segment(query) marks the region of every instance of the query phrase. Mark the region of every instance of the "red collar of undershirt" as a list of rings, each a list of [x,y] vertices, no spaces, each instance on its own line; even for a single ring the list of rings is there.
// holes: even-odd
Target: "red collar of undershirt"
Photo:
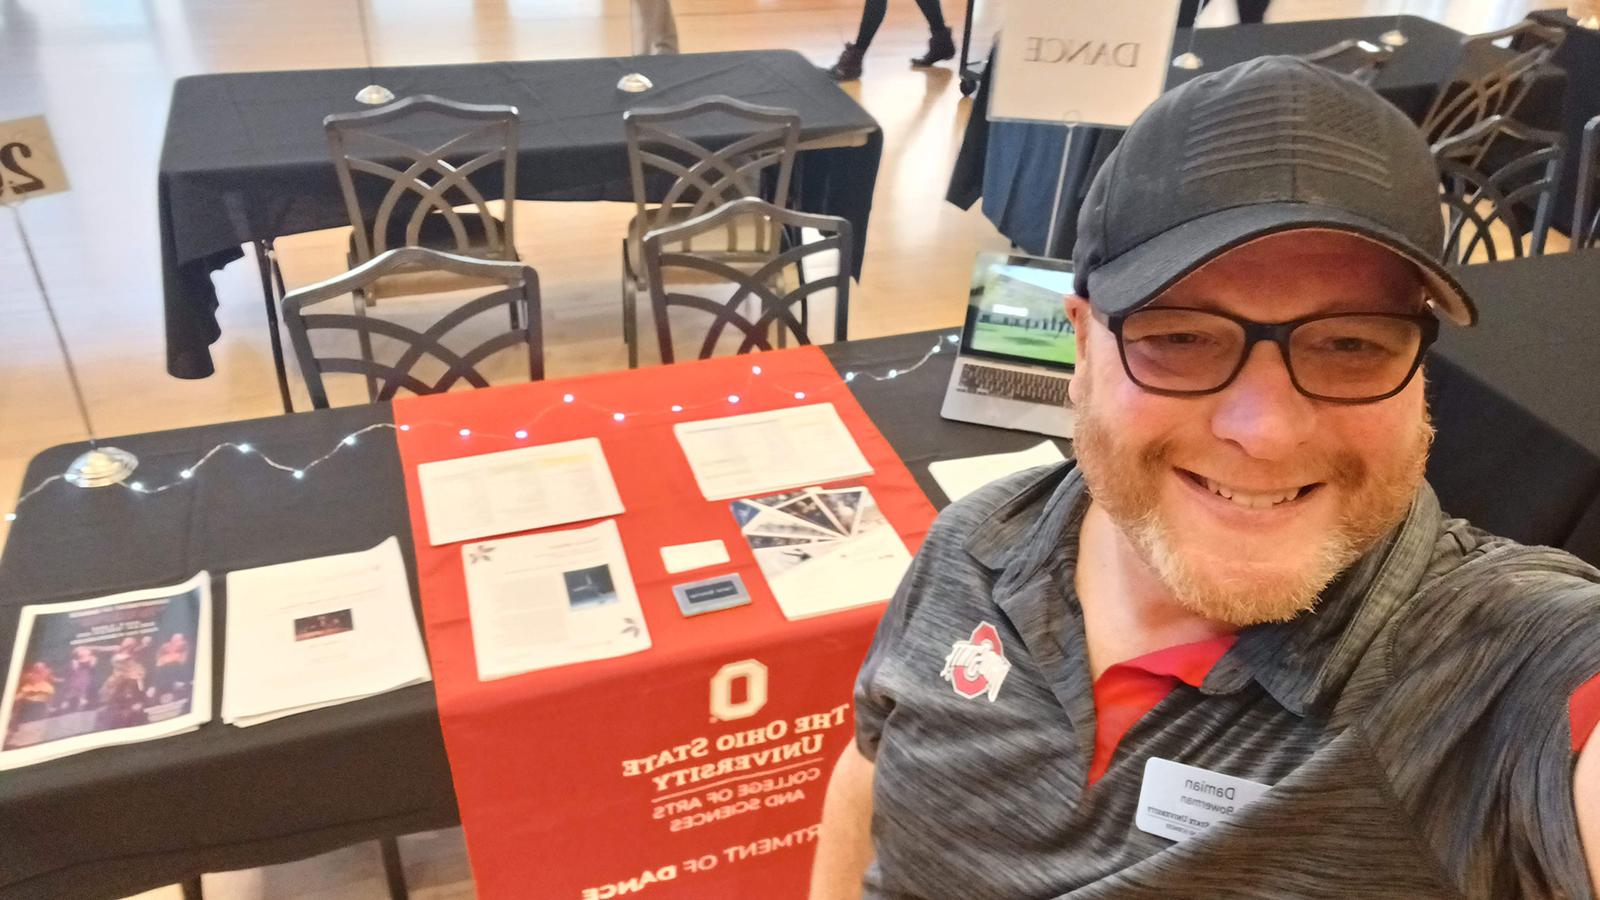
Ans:
[[[1102,679],[1117,669],[1132,669],[1154,675],[1175,677],[1192,687],[1199,688],[1210,671],[1235,643],[1238,635],[1230,633],[1199,641],[1163,648],[1114,665],[1101,674]]]

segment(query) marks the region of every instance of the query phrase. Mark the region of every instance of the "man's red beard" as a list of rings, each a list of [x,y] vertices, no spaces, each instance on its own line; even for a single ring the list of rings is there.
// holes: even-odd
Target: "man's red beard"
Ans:
[[[1194,558],[1162,514],[1159,493],[1174,467],[1175,444],[1170,440],[1130,447],[1118,441],[1110,418],[1116,412],[1097,409],[1087,383],[1077,409],[1074,442],[1078,463],[1094,501],[1102,507],[1143,561],[1186,609],[1207,619],[1237,627],[1290,619],[1314,606],[1325,587],[1403,519],[1422,480],[1434,430],[1425,412],[1414,440],[1389,464],[1376,469],[1355,453],[1341,452],[1296,461],[1295,473],[1315,473],[1322,490],[1336,490],[1340,505],[1338,523],[1296,568],[1286,568],[1279,552],[1260,562],[1233,556],[1226,567]],[[1087,366],[1080,366],[1079,379],[1088,375]]]

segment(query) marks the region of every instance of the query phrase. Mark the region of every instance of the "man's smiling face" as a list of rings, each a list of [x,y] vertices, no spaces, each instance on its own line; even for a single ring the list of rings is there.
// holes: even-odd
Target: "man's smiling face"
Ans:
[[[1079,462],[1096,503],[1104,508],[1142,559],[1186,607],[1206,618],[1238,626],[1288,619],[1313,605],[1322,588],[1403,518],[1423,474],[1431,433],[1419,376],[1390,398],[1360,405],[1313,400],[1295,389],[1278,346],[1257,342],[1234,381],[1218,393],[1177,398],[1150,393],[1130,380],[1119,357],[1116,337],[1092,315],[1087,302],[1073,296],[1067,304],[1079,335],[1079,364],[1070,390],[1078,412],[1075,443]],[[1340,232],[1300,230],[1264,237],[1227,252],[1180,281],[1150,305],[1214,310],[1265,324],[1339,312],[1416,314],[1422,307],[1420,279],[1412,265],[1377,244]]]

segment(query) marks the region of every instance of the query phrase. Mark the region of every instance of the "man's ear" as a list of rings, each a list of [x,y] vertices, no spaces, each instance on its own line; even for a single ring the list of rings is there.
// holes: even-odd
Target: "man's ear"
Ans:
[[[1074,293],[1065,298],[1066,313],[1073,326],[1076,351],[1076,359],[1075,368],[1080,376],[1073,378],[1068,387],[1070,401],[1075,404],[1080,403],[1082,399],[1081,395],[1086,389],[1087,379],[1081,377],[1088,364],[1088,332],[1092,324],[1091,308],[1088,302]]]
[[[1089,302],[1075,295],[1068,295],[1065,299],[1066,313],[1073,327],[1075,339],[1077,364],[1081,365],[1085,362],[1088,349],[1088,334],[1093,325],[1092,311]]]

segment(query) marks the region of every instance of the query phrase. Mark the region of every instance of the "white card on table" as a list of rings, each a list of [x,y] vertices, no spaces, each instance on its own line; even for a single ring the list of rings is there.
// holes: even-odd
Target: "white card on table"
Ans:
[[[708,500],[730,499],[866,475],[873,471],[831,402],[820,403],[765,412],[681,423],[673,429],[704,497]]]
[[[418,476],[431,545],[437,545],[615,515],[625,511],[598,438],[583,439],[427,463],[418,466]]]
[[[953,502],[1002,477],[1033,467],[1061,462],[1066,459],[1052,440],[1044,440],[1034,447],[1020,451],[935,461],[929,465],[929,471],[948,499]]]
[[[699,542],[661,547],[660,554],[666,571],[671,574],[727,563],[730,558],[724,542],[720,540],[709,540]]]
[[[1180,842],[1200,833],[1214,824],[1228,820],[1270,788],[1268,785],[1151,756],[1146,763],[1135,823],[1140,830],[1161,837]]]

